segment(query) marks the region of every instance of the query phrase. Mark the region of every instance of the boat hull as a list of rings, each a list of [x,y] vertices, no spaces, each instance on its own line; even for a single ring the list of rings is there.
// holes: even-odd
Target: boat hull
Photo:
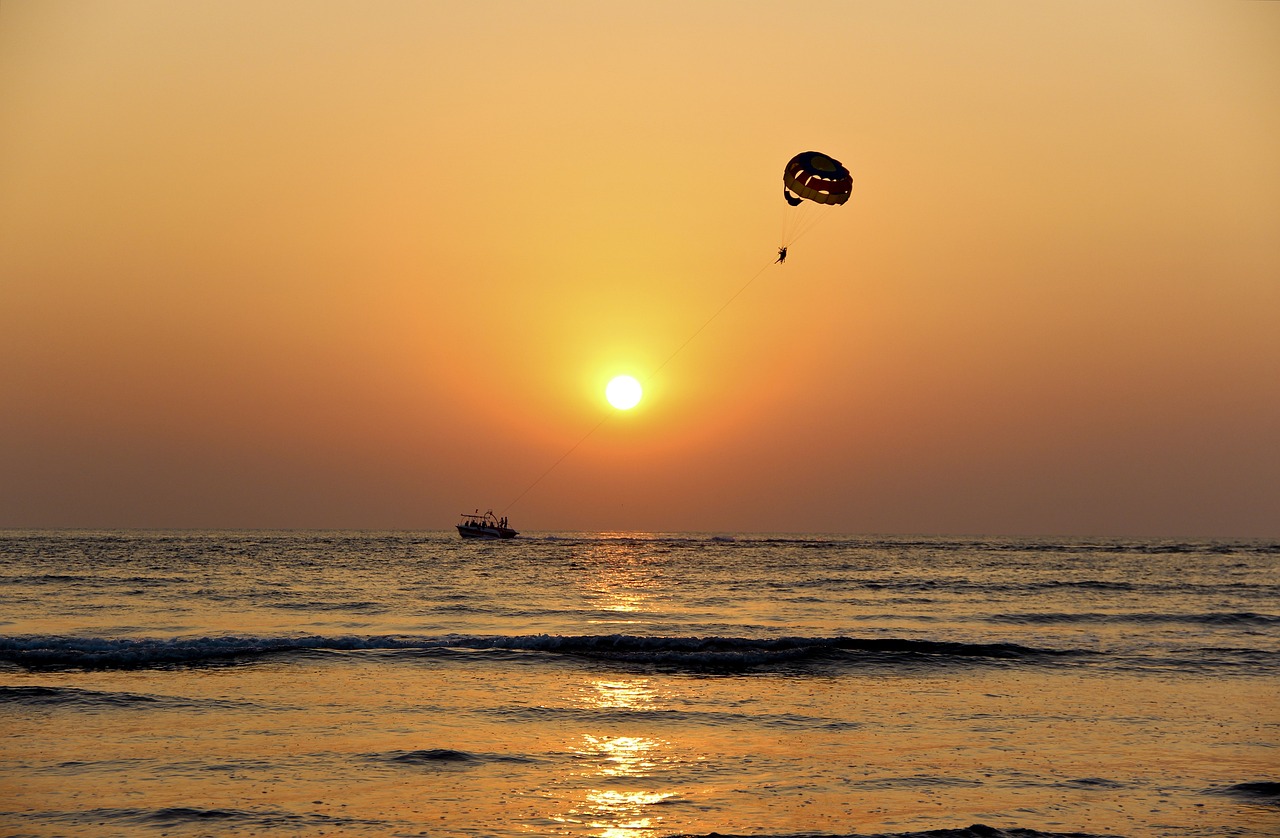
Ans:
[[[493,526],[479,526],[458,524],[457,528],[461,537],[465,538],[488,539],[509,539],[517,536],[518,532],[510,528]]]

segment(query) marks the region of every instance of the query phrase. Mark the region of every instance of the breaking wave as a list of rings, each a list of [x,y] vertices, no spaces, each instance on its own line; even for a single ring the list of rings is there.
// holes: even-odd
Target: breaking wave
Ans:
[[[825,664],[839,666],[875,665],[934,666],[980,663],[1036,663],[1089,652],[1036,648],[1010,643],[973,643],[887,638],[819,637],[746,638],[615,635],[542,635],[349,636],[149,638],[91,638],[56,636],[0,637],[0,661],[32,669],[135,669],[178,666],[242,664],[270,656],[313,653],[402,652],[418,655],[486,652],[535,653],[562,660],[583,659],[594,662],[708,670],[745,670]]]

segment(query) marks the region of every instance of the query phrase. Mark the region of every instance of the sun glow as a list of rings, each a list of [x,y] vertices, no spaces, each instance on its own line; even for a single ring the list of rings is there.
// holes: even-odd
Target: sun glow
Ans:
[[[620,410],[629,410],[638,404],[642,395],[642,388],[638,380],[631,376],[624,375],[613,378],[608,384],[605,391],[608,402],[614,407]]]

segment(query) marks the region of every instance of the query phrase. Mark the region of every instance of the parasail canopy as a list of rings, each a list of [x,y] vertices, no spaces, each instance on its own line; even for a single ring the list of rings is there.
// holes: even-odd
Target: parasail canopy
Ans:
[[[784,197],[791,206],[797,206],[805,199],[821,204],[834,205],[844,204],[849,198],[854,184],[850,172],[838,161],[820,152],[808,151],[797,155],[788,162],[784,170]]]

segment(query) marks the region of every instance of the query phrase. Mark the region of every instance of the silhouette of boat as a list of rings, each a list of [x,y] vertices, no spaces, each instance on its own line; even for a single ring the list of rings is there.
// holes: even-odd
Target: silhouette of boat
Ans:
[[[466,538],[507,539],[516,537],[519,533],[507,526],[506,518],[497,518],[490,509],[483,514],[475,513],[469,514],[464,512],[461,516],[461,522],[456,526],[461,537]]]

